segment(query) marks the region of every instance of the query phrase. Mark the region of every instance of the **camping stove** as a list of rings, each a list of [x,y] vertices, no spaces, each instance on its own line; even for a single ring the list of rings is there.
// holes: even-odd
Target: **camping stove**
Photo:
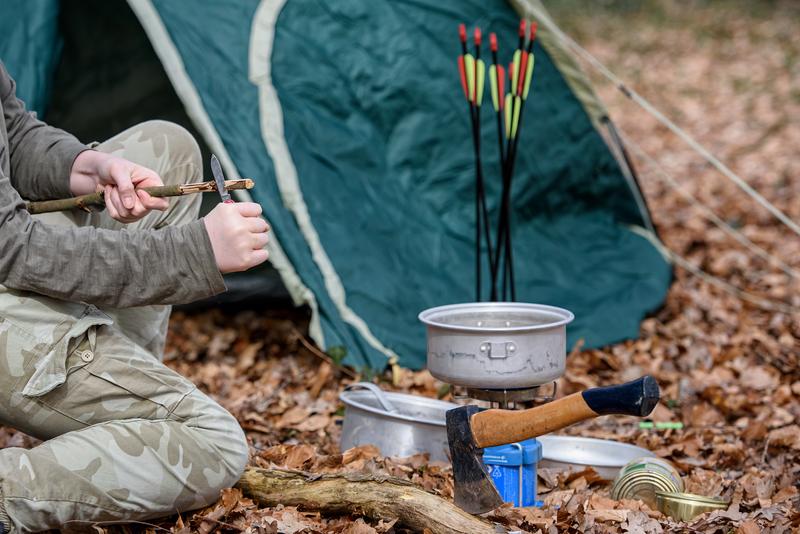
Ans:
[[[558,383],[554,381],[547,385],[539,385],[526,388],[500,389],[486,389],[471,387],[465,388],[453,386],[453,397],[457,399],[473,399],[488,402],[491,408],[510,409],[516,409],[523,406],[537,405],[552,401],[556,395]]]

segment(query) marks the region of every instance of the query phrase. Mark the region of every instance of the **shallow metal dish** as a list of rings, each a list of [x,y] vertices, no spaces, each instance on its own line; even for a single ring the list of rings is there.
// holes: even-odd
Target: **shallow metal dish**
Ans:
[[[538,304],[503,302],[449,304],[420,312],[419,318],[427,327],[427,367],[434,377],[449,384],[482,389],[512,389],[529,388],[551,382],[564,374],[566,360],[566,325],[574,319],[574,315],[566,309]]]
[[[544,468],[558,468],[562,469],[571,468],[581,470],[587,467],[592,467],[603,478],[607,480],[614,480],[621,468],[633,459],[644,457],[655,457],[656,455],[647,449],[624,443],[608,440],[569,436],[545,435],[537,438],[541,443],[543,457],[538,466]]]

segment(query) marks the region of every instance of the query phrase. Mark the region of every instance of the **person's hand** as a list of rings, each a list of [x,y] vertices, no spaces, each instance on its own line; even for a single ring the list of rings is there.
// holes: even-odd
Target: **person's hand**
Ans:
[[[259,216],[263,210],[259,204],[247,202],[240,203],[219,203],[203,220],[210,239],[217,266],[222,273],[245,271],[266,261],[268,257],[268,253],[264,248],[268,242],[268,233],[270,228],[267,222]]]
[[[163,183],[157,172],[122,158],[94,150],[87,150],[78,155],[73,164],[70,176],[70,190],[76,196],[102,191],[110,217],[120,222],[131,223],[140,219],[152,210],[166,210],[169,204],[166,199],[152,197],[139,188],[161,186]]]

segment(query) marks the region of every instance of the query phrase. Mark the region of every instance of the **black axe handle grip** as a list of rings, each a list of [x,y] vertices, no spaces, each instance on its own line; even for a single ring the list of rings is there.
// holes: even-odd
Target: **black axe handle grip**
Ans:
[[[655,407],[660,397],[659,387],[655,379],[649,374],[633,381],[617,385],[588,389],[581,393],[585,402],[596,414],[601,415],[617,414],[644,417],[650,414]]]
[[[633,381],[619,385],[590,389],[523,411],[492,409],[479,412],[471,417],[471,425],[475,444],[482,448],[522,441],[555,431],[578,422],[601,415],[616,414],[646,416],[653,410],[659,399],[659,390],[656,380],[648,375]]]

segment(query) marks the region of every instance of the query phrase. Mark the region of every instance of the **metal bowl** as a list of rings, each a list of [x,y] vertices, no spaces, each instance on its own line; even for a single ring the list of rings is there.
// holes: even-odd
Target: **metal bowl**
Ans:
[[[342,451],[359,445],[371,444],[377,446],[383,456],[405,457],[420,453],[429,453],[431,461],[449,462],[449,449],[446,431],[445,412],[459,406],[452,403],[415,395],[385,392],[374,384],[362,382],[348,386],[338,397],[346,405],[340,447]]]
[[[447,305],[429,309],[420,313],[419,318],[427,327],[427,367],[435,378],[454,385],[483,389],[510,389],[529,388],[550,382],[562,376],[565,370],[566,348],[566,325],[574,319],[574,315],[566,309],[538,304],[498,302]]]
[[[610,440],[569,436],[549,435],[544,435],[537,438],[541,443],[543,457],[538,467],[566,469],[570,468],[581,470],[587,467],[592,467],[603,479],[612,480],[617,476],[621,467],[634,459],[644,457],[656,457],[654,453],[640,447]]]

